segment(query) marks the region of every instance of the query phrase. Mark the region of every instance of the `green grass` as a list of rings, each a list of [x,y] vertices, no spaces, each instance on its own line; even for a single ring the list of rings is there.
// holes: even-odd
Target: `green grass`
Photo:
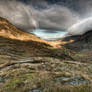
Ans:
[[[86,56],[86,55],[82,53],[78,53],[74,55],[77,57],[82,57]]]

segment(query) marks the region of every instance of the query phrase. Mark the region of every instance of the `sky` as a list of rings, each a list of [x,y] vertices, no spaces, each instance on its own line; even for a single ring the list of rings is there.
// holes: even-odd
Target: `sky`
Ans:
[[[62,32],[65,32],[66,34],[67,29],[68,29],[75,24],[80,22],[82,20],[88,18],[92,16],[92,0],[0,0],[0,16],[6,18],[8,20],[17,27],[21,29],[26,32],[31,33],[33,33],[37,35],[38,37],[41,33],[41,38],[45,37],[46,38],[48,37],[49,39],[49,35],[54,39],[56,36],[59,37],[61,36],[59,34],[65,34]],[[37,30],[38,28],[38,32]],[[58,32],[58,36],[57,34]]]

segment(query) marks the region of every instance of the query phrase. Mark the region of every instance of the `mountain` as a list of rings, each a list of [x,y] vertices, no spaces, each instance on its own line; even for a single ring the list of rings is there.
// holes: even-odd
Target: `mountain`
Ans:
[[[1,46],[0,48],[2,53],[4,52],[5,55],[8,55],[9,54],[11,58],[11,54],[13,57],[17,55],[17,51],[20,54],[24,54],[26,58],[27,57],[31,56],[33,57],[40,56],[40,54],[43,59],[44,55],[49,56],[47,57],[52,56],[59,57],[61,54],[62,56],[62,58],[64,58],[63,56],[67,56],[63,54],[65,53],[60,52],[62,53],[58,54],[58,52],[55,52],[55,54],[53,49],[56,49],[61,48],[60,44],[62,43],[58,41],[53,42],[42,40],[34,35],[32,34],[31,34],[24,32],[17,28],[8,21],[5,19],[0,17],[0,45],[1,43],[0,47]],[[70,58],[72,57],[68,57],[68,55],[66,58]],[[20,55],[21,58],[24,57]],[[5,47],[2,47],[3,46]],[[24,52],[21,52],[22,51]]]
[[[35,41],[47,44],[51,46],[56,47],[56,45],[61,44],[57,42],[50,42],[43,40],[42,40],[34,35],[32,34],[31,34],[24,32],[21,30],[17,28],[13,25],[7,20],[1,17],[0,18],[0,36],[2,36],[8,38],[20,40],[26,41],[31,40],[31,41]]]
[[[40,39],[35,36],[31,34],[26,33],[22,31],[19,29],[18,29],[7,20],[3,18],[0,17],[0,36],[3,36],[9,38],[23,40],[32,40],[36,39],[34,40],[38,41],[36,40],[41,41]]]
[[[76,92],[81,92],[83,89],[83,92],[92,92],[92,85],[91,87],[92,79],[92,61],[91,44],[92,36],[91,38],[91,33],[87,33],[83,36],[79,37],[72,37],[69,39],[64,41],[50,42],[42,40],[34,35],[23,32],[19,29],[17,28],[8,21],[5,19],[0,17],[0,92],[62,92],[63,89],[63,92]],[[58,49],[58,43],[63,44]]]
[[[69,49],[74,50],[72,51],[76,52],[76,55],[74,57],[76,60],[84,62],[88,62],[92,60],[92,56],[91,58],[92,52],[92,31],[90,30],[84,34],[79,36],[77,35],[78,36],[73,36],[65,38],[64,41],[68,41],[66,42],[72,41],[72,43],[65,44],[64,46]]]

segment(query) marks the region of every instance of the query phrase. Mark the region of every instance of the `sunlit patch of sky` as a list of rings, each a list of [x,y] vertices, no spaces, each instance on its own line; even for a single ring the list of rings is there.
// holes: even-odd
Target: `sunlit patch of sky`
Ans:
[[[67,32],[68,31],[63,30],[59,30],[57,31],[56,29],[56,31],[52,33],[53,32],[46,32],[46,29],[35,29],[33,32],[34,34],[41,38],[45,40],[56,40],[63,37]]]

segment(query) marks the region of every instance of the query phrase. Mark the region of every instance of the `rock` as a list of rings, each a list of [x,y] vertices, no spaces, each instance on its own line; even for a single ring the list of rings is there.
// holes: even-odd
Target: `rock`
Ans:
[[[25,58],[27,59],[22,59],[15,62],[22,63],[30,63],[34,61],[31,59],[29,59]]]
[[[35,89],[30,91],[28,92],[43,92],[41,90]]]
[[[63,81],[67,81],[71,78],[67,77],[61,77],[56,79],[57,82]]]
[[[4,82],[4,80],[1,76],[0,79],[0,83]]]
[[[68,77],[60,77],[56,79],[56,82],[60,82],[62,84],[75,85],[88,84],[89,82],[89,81],[81,77],[72,77],[74,78]]]

